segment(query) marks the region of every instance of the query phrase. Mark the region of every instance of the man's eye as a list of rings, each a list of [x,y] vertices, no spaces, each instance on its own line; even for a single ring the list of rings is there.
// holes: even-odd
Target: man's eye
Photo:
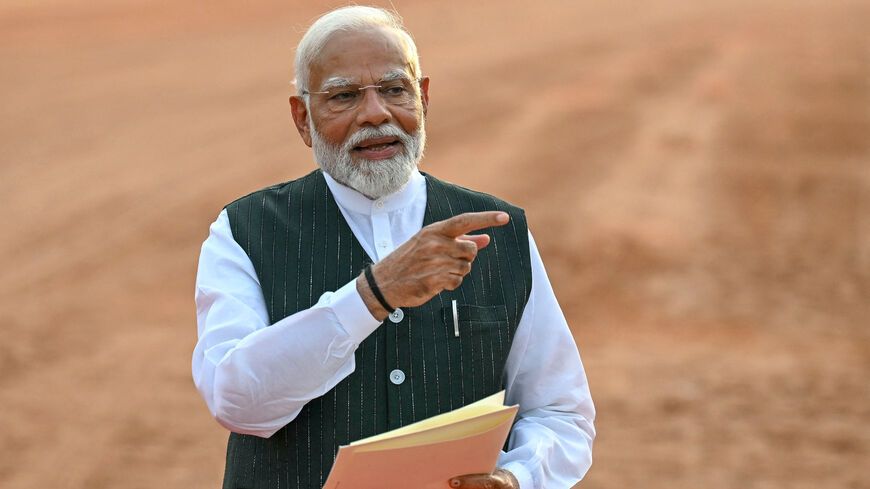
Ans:
[[[352,101],[357,95],[359,91],[349,90],[345,90],[334,93],[330,95],[329,99],[337,102],[341,102]]]
[[[388,86],[382,88],[381,92],[385,95],[393,97],[400,96],[406,93],[406,90],[404,86],[399,85],[395,86]]]

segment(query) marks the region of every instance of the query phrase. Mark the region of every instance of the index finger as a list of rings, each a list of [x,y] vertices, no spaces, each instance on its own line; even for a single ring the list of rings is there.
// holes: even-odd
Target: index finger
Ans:
[[[431,225],[441,234],[454,238],[475,230],[496,226],[500,226],[508,223],[509,217],[507,213],[499,211],[488,211],[484,212],[476,212],[464,213],[433,224]]]

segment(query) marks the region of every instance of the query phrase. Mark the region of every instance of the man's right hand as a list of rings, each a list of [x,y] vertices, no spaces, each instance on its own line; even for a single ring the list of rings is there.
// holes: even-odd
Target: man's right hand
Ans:
[[[489,245],[490,237],[484,234],[470,235],[465,233],[485,228],[504,225],[510,220],[507,213],[495,211],[462,214],[426,226],[381,261],[371,267],[376,284],[387,302],[394,307],[412,307],[421,305],[442,291],[456,289],[469,272],[479,249]],[[365,303],[375,318],[382,321],[391,311],[386,311],[375,297],[364,276],[360,275],[357,280],[357,288]]]

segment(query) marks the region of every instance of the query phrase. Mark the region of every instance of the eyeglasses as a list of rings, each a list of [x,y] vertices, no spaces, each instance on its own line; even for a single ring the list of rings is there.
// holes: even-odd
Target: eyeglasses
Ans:
[[[404,77],[381,81],[376,84],[362,86],[358,85],[347,85],[332,87],[322,91],[310,91],[306,90],[302,91],[303,96],[311,94],[324,95],[327,107],[334,112],[342,112],[354,109],[359,105],[364,97],[364,90],[375,87],[377,95],[387,104],[397,106],[406,106],[414,103],[417,95],[416,86],[423,78],[411,80]]]

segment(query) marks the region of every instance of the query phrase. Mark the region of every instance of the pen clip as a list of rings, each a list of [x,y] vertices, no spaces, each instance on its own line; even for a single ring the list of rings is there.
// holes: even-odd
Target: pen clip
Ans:
[[[458,312],[457,305],[457,301],[454,299],[452,302],[453,321],[454,329],[454,337],[460,337],[459,330]]]

